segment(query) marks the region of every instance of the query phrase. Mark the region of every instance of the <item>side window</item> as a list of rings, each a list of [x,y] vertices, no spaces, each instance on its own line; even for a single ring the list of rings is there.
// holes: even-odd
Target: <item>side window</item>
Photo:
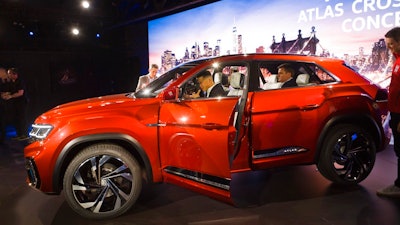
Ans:
[[[316,65],[312,64],[307,65],[312,72],[312,76],[310,78],[312,83],[321,84],[334,82],[336,81],[334,77],[333,77],[326,71],[320,67]]]
[[[302,64],[297,62],[285,61],[267,61],[263,62],[260,62],[258,66],[259,80],[259,88],[263,90],[268,90],[286,88],[290,88],[307,85],[308,83],[308,74],[304,70],[304,68],[302,72]]]
[[[248,71],[248,67],[241,64],[231,64],[227,65],[215,65],[211,67],[205,69],[195,75],[185,82],[181,90],[181,98],[184,99],[211,98],[219,97],[223,97],[240,96],[243,92],[244,85]]]
[[[318,66],[314,64],[310,64],[301,62],[277,61],[267,61],[265,62],[260,62],[258,65],[259,89],[263,90],[267,90],[285,88],[301,87],[308,86],[316,85],[333,82],[336,80],[327,72]]]

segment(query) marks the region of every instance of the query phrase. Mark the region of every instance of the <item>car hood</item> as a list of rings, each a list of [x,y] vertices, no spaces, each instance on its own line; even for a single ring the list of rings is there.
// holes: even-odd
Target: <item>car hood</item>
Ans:
[[[138,107],[155,103],[159,100],[152,98],[133,98],[128,95],[130,94],[117,94],[115,95],[111,95],[98,97],[75,101],[60,105],[46,112],[39,117],[38,120],[50,120],[55,118],[70,117],[86,114],[93,114],[98,113],[109,112],[118,110],[123,111],[128,107],[131,111],[132,107]]]

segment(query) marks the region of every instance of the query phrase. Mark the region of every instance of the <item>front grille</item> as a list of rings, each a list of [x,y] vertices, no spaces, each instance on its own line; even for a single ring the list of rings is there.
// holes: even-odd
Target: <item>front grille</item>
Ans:
[[[39,188],[40,184],[40,180],[38,176],[37,175],[37,170],[34,162],[33,159],[29,158],[26,158],[25,163],[25,168],[27,172],[28,177],[28,181],[27,181],[29,185],[30,186],[35,188]]]

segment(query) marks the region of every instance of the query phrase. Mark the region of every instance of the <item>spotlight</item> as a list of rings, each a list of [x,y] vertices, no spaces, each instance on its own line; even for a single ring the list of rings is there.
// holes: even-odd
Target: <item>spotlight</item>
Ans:
[[[96,34],[96,38],[100,38],[101,35],[98,33]]]
[[[88,1],[82,1],[81,4],[82,7],[86,9],[90,7],[90,2]]]
[[[79,29],[77,28],[72,28],[71,33],[72,31],[72,34],[76,36],[77,35],[79,35]]]
[[[29,34],[29,36],[34,36],[34,32],[32,31],[30,31]]]

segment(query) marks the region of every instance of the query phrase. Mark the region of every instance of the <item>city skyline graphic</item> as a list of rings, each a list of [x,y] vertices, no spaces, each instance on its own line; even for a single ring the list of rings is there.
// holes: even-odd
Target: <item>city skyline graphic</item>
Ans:
[[[396,19],[400,16],[400,12],[396,12],[400,5],[389,1],[385,4],[379,1],[374,4],[356,0],[345,1],[319,0],[313,0],[300,4],[296,4],[291,0],[272,1],[238,0],[223,0],[218,2],[207,5],[180,13],[157,19],[149,22],[149,62],[161,65],[163,61],[173,58],[179,63],[184,61],[193,56],[223,55],[241,53],[272,52],[270,47],[274,42],[281,42],[283,37],[287,40],[297,40],[300,31],[304,38],[313,35],[319,40],[316,46],[316,55],[326,55],[351,61],[356,57],[367,59],[372,57],[375,46],[389,29],[398,25]]]

